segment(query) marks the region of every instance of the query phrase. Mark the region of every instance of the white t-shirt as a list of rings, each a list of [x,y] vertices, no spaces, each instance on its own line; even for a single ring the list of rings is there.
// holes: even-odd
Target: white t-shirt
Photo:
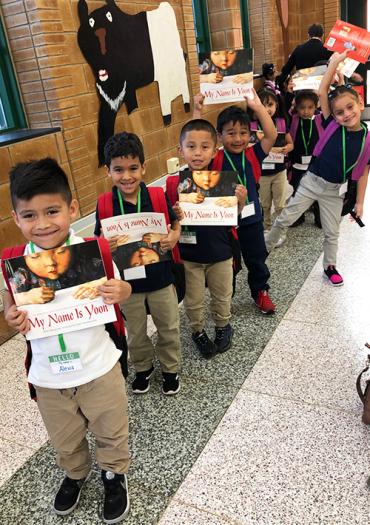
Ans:
[[[121,354],[105,329],[103,325],[62,334],[68,353],[78,352],[81,364],[81,369],[60,374],[53,373],[48,357],[58,355],[61,351],[58,336],[51,336],[31,341],[32,353],[32,360],[28,376],[28,380],[31,384],[42,387],[59,389],[76,387],[87,383],[109,372],[117,362]],[[76,244],[84,242],[83,238],[77,236],[70,230],[70,244]],[[119,271],[113,262],[115,278],[120,279]],[[28,243],[23,255],[31,254],[31,248]],[[41,248],[34,246],[35,252],[41,252]]]

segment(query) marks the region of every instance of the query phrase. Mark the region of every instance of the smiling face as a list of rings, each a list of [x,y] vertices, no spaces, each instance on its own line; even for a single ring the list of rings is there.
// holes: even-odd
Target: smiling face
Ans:
[[[316,106],[314,102],[310,99],[303,99],[296,108],[297,113],[300,118],[305,119],[311,119],[314,115],[316,110]]]
[[[158,254],[155,250],[148,248],[142,247],[141,249],[135,250],[131,256],[130,263],[131,267],[135,267],[145,265],[151,264],[159,262],[160,258]]]
[[[207,191],[212,188],[216,187],[220,179],[220,172],[216,171],[193,171],[192,176],[194,181],[197,186]]]
[[[68,247],[64,246],[58,248],[28,255],[25,258],[26,263],[31,272],[41,278],[46,278],[52,280],[56,280],[68,270],[71,260],[71,253]]]
[[[250,132],[248,124],[243,124],[239,122],[232,123],[232,121],[227,123],[223,126],[222,131],[219,135],[225,150],[231,153],[239,154],[247,148],[250,138]]]
[[[361,129],[361,113],[364,109],[364,105],[361,99],[356,99],[355,96],[350,93],[345,93],[337,96],[331,101],[331,108],[333,116],[338,123],[351,131],[357,131]]]
[[[78,203],[74,198],[69,206],[61,194],[42,194],[34,196],[31,200],[17,199],[15,209],[12,213],[14,221],[21,230],[25,238],[38,246],[46,250],[56,248],[64,244],[69,235],[70,223],[77,218],[78,208]]]
[[[220,51],[216,51],[212,52],[210,57],[213,64],[217,67],[221,69],[226,69],[230,67],[234,64],[236,57],[236,51],[234,50],[224,50]]]
[[[211,161],[215,156],[217,151],[215,141],[214,141],[210,132],[203,130],[191,130],[186,133],[180,145],[179,150],[185,161],[188,165],[189,169],[199,171],[207,168]]]
[[[112,159],[109,168],[107,166],[107,173],[112,179],[113,183],[124,197],[133,198],[137,196],[142,179],[145,172],[144,165],[140,162],[139,158],[130,155],[127,157],[116,157]]]

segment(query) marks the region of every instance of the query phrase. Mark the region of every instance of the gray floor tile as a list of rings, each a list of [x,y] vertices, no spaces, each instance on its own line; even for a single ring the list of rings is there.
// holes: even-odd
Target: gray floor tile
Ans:
[[[160,521],[160,525],[239,525],[240,523],[225,517],[225,519],[213,513],[202,510],[183,504],[176,499],[173,499]]]
[[[35,449],[32,449],[25,446],[21,446],[13,442],[5,440],[0,437],[0,463],[1,467],[0,472],[0,486],[16,472],[35,452]]]

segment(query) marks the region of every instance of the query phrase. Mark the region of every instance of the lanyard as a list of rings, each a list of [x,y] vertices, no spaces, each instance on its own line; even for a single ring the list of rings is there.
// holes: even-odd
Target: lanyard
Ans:
[[[238,174],[238,179],[241,185],[245,186],[247,189],[246,178],[245,157],[245,152],[243,151],[241,155],[242,155],[242,168],[244,181],[240,176],[239,172],[236,168],[234,163],[229,155],[225,149],[224,153],[227,159],[233,170],[234,171]],[[248,195],[246,198],[246,204],[250,203],[249,202]]]
[[[342,156],[343,162],[342,160],[343,172],[343,182],[345,182],[347,173],[349,173],[357,164],[362,154],[364,148],[366,135],[367,135],[367,129],[362,123],[361,125],[364,131],[362,139],[361,147],[360,152],[358,156],[356,161],[348,168],[346,168],[346,134],[344,126],[342,126]]]
[[[306,142],[306,136],[305,138],[303,123],[303,119],[300,119],[301,129],[302,138],[305,150],[306,156],[308,156],[308,147],[310,143],[312,135],[312,131],[313,123],[312,119],[310,119],[310,126],[308,139]]]
[[[120,208],[121,214],[124,215],[125,213],[123,204],[123,200],[120,192],[117,188],[117,192]],[[137,213],[140,213],[141,211],[141,188],[139,188],[139,190],[137,198]]]
[[[62,352],[66,352],[66,345],[64,339],[63,334],[58,334],[58,339],[60,347]],[[31,240],[30,245],[31,253],[35,253],[35,246],[33,242]],[[66,246],[70,246],[70,240],[69,235],[66,241]]]

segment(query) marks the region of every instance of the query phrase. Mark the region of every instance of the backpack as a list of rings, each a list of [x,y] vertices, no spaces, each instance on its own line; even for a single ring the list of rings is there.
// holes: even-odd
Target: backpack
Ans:
[[[117,348],[122,351],[119,361],[120,361],[123,376],[127,379],[128,373],[128,367],[127,360],[128,354],[124,323],[122,314],[118,304],[114,304],[117,321],[105,324],[106,329]],[[97,240],[99,245],[106,273],[108,279],[114,278],[113,264],[108,242],[104,239],[84,238],[84,241]],[[2,254],[1,265],[3,276],[7,286],[9,293],[13,296],[10,284],[5,269],[5,260],[15,257],[23,256],[26,245],[19,245],[19,246],[4,248]],[[26,341],[27,347],[27,351],[25,361],[25,366],[27,375],[31,365],[32,355],[32,349],[30,341]],[[36,399],[36,392],[33,385],[29,383],[30,395],[32,399]]]
[[[285,119],[281,117],[277,117],[276,120],[276,128],[279,134],[280,133],[286,133],[286,123]],[[257,121],[251,121],[250,126],[250,130],[253,131],[258,131],[259,122]]]
[[[258,185],[261,175],[261,167],[256,155],[253,147],[248,147],[245,151],[245,156],[248,161],[251,165],[254,178]],[[216,155],[211,164],[211,168],[221,172],[224,158],[224,148],[218,150]]]
[[[178,244],[172,249],[172,257],[173,259],[171,267],[175,282],[175,286],[179,303],[182,301],[185,295],[185,277],[184,270],[179,251]],[[166,224],[170,224],[170,220],[168,210],[167,203],[163,189],[159,187],[147,187],[154,212],[165,214]],[[106,192],[98,196],[98,214],[100,220],[113,217],[113,192]]]

